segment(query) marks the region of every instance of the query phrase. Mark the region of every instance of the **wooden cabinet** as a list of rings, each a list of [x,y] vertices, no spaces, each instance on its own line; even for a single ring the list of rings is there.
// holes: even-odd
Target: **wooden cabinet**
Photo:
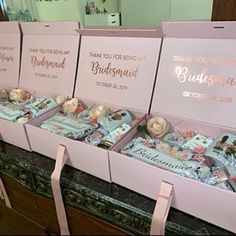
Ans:
[[[0,234],[46,234],[44,233],[60,234],[59,226],[56,215],[55,205],[53,200],[49,198],[41,196],[32,192],[7,176],[3,174],[1,174],[2,179],[8,194],[13,210],[6,207],[3,203],[0,203]],[[80,211],[69,206],[66,206],[67,217],[70,231],[72,235],[127,235],[128,233],[116,227],[93,216]]]
[[[46,235],[47,233],[45,228],[41,225],[40,225],[28,218],[16,211],[9,208],[5,206],[3,202],[1,202],[0,205],[0,234],[3,235]]]

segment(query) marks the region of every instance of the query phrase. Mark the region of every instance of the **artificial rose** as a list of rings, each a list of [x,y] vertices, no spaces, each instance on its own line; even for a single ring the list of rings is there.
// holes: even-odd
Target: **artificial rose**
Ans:
[[[203,154],[205,150],[205,148],[201,146],[197,146],[194,148],[194,152],[198,154]]]
[[[95,117],[106,116],[108,113],[108,108],[106,106],[100,105],[94,105],[91,110],[90,113],[93,117]]]
[[[168,121],[165,118],[161,117],[153,117],[155,118],[150,118],[147,122],[147,129],[151,136],[158,138],[160,138],[169,131],[170,127],[170,125]]]
[[[23,100],[25,95],[25,91],[21,89],[12,89],[11,91],[10,89],[9,95],[9,99],[13,101],[19,102]]]
[[[56,99],[55,98],[57,104],[60,105],[66,102],[69,98],[68,96],[62,96],[64,95],[60,96],[57,96]]]
[[[195,132],[191,130],[185,130],[187,131],[183,131],[182,134],[184,138],[190,138],[194,136],[195,136]]]
[[[75,98],[73,98],[69,100],[64,103],[62,107],[64,113],[66,114],[70,114],[76,111],[77,107],[79,104],[79,100]]]

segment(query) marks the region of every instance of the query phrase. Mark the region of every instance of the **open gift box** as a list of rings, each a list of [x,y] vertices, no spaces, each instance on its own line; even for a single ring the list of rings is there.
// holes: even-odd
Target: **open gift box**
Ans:
[[[232,22],[168,22],[162,24],[164,36],[160,61],[158,71],[156,84],[151,107],[150,116],[163,116],[171,123],[173,127],[179,130],[192,130],[198,133],[211,137],[215,137],[224,133],[229,133],[236,134],[236,122],[234,109],[236,102],[235,84],[236,78],[235,62],[236,44],[236,24]],[[176,174],[172,172],[133,158],[127,156],[120,153],[120,150],[129,142],[139,134],[134,130],[119,143],[114,148],[109,154],[110,158],[111,172],[112,181],[149,197],[153,199],[157,199],[158,194],[161,189],[161,183],[165,182],[169,184],[173,187],[173,198],[171,202],[171,206],[185,212],[236,233],[236,226],[235,222],[236,212],[236,196],[235,192],[227,190],[185,177]]]
[[[18,87],[19,80],[20,62],[21,35],[19,26],[17,22],[0,22],[0,88],[5,89],[10,89]],[[29,150],[28,141],[25,132],[24,128],[20,125],[0,118],[0,139],[2,140],[24,148]]]
[[[51,97],[62,94],[65,95],[72,96],[75,77],[77,56],[79,41],[78,29],[79,29],[78,23],[74,22],[67,22],[63,23],[59,22],[51,23],[46,23],[32,22],[30,23],[21,23],[21,27],[23,32],[23,39],[21,61],[20,81],[18,86],[14,86],[28,91],[38,97]],[[1,120],[1,134],[3,134],[3,140],[30,151],[31,149],[26,131],[25,124],[18,123],[5,120]],[[35,119],[33,118],[26,123],[29,123]],[[60,65],[59,68],[56,66],[50,66],[53,65]]]
[[[161,42],[161,34],[160,30],[118,30],[110,30],[106,29],[96,30],[80,30],[81,39],[77,77],[74,96],[83,102],[85,106],[89,107],[90,105],[97,104],[108,106],[111,111],[119,109],[127,109],[133,113],[139,120],[143,119],[146,113],[148,113],[156,72]],[[39,125],[59,110],[52,113],[48,113],[35,120],[31,124],[27,125],[27,130],[33,150],[55,159],[57,158],[57,151],[59,146],[62,145],[66,148],[68,158],[66,163],[76,168],[110,182],[110,170],[107,150],[99,147],[52,133],[40,128]]]

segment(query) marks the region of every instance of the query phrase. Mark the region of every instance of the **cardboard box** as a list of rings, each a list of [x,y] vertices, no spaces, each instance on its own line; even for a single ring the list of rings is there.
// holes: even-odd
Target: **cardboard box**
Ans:
[[[236,48],[236,24],[232,22],[172,22],[162,24],[164,36],[156,84],[151,109],[151,116],[161,115],[165,117],[171,122],[173,126],[179,129],[189,129],[207,135],[214,136],[226,131],[236,134],[236,122],[234,108],[236,104],[235,82],[236,82],[235,58]],[[172,207],[173,207],[231,231],[236,233],[236,226],[235,222],[236,212],[236,193],[180,176],[171,172],[128,157],[119,153],[120,149],[126,145],[131,139],[138,134],[135,130],[120,143],[109,153],[110,157],[111,171],[112,181],[156,200],[159,191],[161,182],[165,181],[173,184],[173,196]]]
[[[16,22],[0,22],[0,87],[6,89],[17,88],[19,82],[20,60],[21,39],[21,35],[18,23]],[[15,123],[2,119],[0,119],[0,139],[4,141],[18,146],[28,150],[30,149],[28,143],[24,128],[22,125]]]
[[[81,30],[81,40],[77,79],[74,97],[78,98],[87,106],[94,104],[98,104],[107,105],[110,109],[114,111],[118,109],[125,108],[136,114],[137,118],[143,119],[146,113],[148,113],[155,77],[161,42],[160,31],[156,30],[112,30],[105,29],[97,30],[89,29],[91,30]],[[111,181],[110,176],[110,169],[108,155],[108,151],[104,149],[57,135],[44,130],[37,127],[43,120],[50,117],[47,113],[42,118],[38,119],[31,125],[27,126],[27,129],[33,150],[44,154],[55,159],[58,147],[61,144],[65,145],[69,156],[67,164],[98,177],[109,182]],[[110,70],[112,68],[116,69]]]
[[[39,97],[54,97],[58,95],[67,95],[72,97],[76,70],[77,57],[79,42],[79,26],[77,22],[31,22],[27,23],[21,23],[23,35],[21,67],[19,87],[28,91]],[[12,130],[11,135],[14,140],[13,144],[28,150],[32,150],[27,138],[29,137],[24,134],[26,128],[26,124],[31,124],[37,117],[32,119],[24,125],[6,121],[7,126],[5,130]]]

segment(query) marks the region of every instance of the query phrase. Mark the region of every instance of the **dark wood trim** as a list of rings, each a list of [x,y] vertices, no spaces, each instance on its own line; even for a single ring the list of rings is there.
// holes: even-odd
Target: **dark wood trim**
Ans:
[[[212,16],[212,21],[235,21],[236,19],[236,0],[215,0],[213,1]]]

